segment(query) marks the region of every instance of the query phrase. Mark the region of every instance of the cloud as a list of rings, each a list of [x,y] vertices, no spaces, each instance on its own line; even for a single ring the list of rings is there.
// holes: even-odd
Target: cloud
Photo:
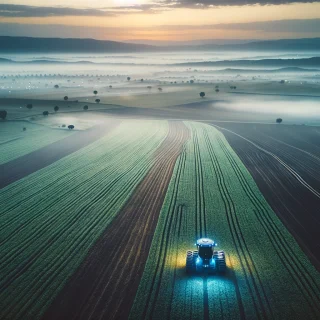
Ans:
[[[51,17],[74,16],[92,16],[99,17],[112,16],[124,14],[141,13],[155,13],[176,8],[187,8],[204,9],[213,7],[230,6],[264,5],[276,5],[298,3],[307,3],[320,2],[320,0],[154,0],[156,1],[146,4],[139,4],[128,6],[123,6],[99,8],[81,8],[59,7],[47,7],[22,5],[0,4],[0,17]]]
[[[164,0],[170,7],[181,8],[201,8],[229,6],[237,6],[258,5],[278,5],[298,3],[309,3],[320,2],[320,0]]]

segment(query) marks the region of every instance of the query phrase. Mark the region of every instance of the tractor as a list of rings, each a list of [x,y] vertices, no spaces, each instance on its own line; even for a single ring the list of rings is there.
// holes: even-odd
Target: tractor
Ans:
[[[189,274],[194,274],[201,273],[206,271],[210,274],[220,273],[224,273],[226,270],[226,264],[224,251],[219,250],[215,252],[213,248],[218,245],[212,240],[207,238],[202,238],[196,241],[196,245],[198,250],[193,251],[189,250],[187,251],[186,260],[186,272]]]

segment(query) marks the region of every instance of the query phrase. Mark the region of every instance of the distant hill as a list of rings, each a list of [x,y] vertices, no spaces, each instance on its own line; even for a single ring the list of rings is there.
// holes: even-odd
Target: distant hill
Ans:
[[[195,45],[180,45],[160,46],[162,47],[142,44],[127,43],[112,41],[105,41],[90,39],[45,38],[18,37],[0,36],[0,53],[22,53],[26,52],[33,53],[59,52],[64,53],[68,52],[87,53],[102,53],[106,52],[117,53],[144,52],[167,51],[195,51],[234,50],[271,51],[320,51],[320,38],[294,39],[290,39],[263,41],[259,41],[235,44],[227,44],[221,45],[217,44]]]
[[[111,41],[103,41],[91,39],[78,39],[56,38],[41,38],[19,37],[0,36],[0,52],[5,53],[17,53],[30,52],[35,53],[58,52],[75,52],[79,53],[94,52],[134,52],[149,51],[154,50],[154,47],[140,44],[134,44]]]
[[[313,58],[295,59],[272,59],[250,60],[230,60],[214,61],[192,62],[175,64],[176,66],[209,67],[283,67],[315,67],[320,67],[320,57],[311,57]]]

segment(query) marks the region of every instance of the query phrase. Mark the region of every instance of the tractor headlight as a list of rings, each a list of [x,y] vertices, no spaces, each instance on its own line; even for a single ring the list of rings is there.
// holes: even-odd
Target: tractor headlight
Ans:
[[[199,264],[201,260],[200,260],[199,256],[196,260],[196,264]]]

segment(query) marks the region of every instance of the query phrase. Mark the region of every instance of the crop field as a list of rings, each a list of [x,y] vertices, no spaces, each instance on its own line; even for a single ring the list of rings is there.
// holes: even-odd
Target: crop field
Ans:
[[[320,269],[320,244],[318,235],[320,227],[319,209],[320,205],[320,196],[318,190],[320,190],[320,132],[318,127],[302,126],[280,126],[270,125],[225,123],[218,125],[221,129],[230,144],[248,169],[267,201],[309,256],[316,267]]]
[[[1,230],[0,243],[0,289],[0,319],[34,318],[39,317],[85,257],[89,249],[117,214],[132,192],[152,166],[154,160],[152,154],[166,137],[168,130],[167,122],[151,121],[143,124],[138,121],[123,121],[111,134],[39,171],[8,186],[0,191],[2,201],[0,221]]]
[[[25,121],[20,122],[16,121],[17,122],[0,122],[0,145],[1,149],[0,156],[0,165],[22,156],[68,136],[73,133],[69,130],[54,130]],[[27,129],[23,132],[23,128]]]
[[[97,134],[96,138],[70,152],[61,144],[62,152],[54,162],[39,168],[0,190],[1,203],[0,226],[0,319],[7,319],[184,319],[318,319],[320,314],[320,279],[317,271],[288,229],[287,224],[273,207],[249,166],[238,151],[226,132],[211,125],[187,121],[180,121],[112,119],[113,124],[106,122],[100,127],[73,133],[70,138],[81,140],[88,136]],[[186,251],[194,248],[194,242],[200,237],[210,237],[218,243],[218,249],[225,250],[228,270],[225,275],[207,275],[187,276],[185,270]],[[318,157],[318,139],[308,139],[312,145],[301,151],[310,167],[314,166]],[[283,157],[293,148],[289,140],[291,133],[287,132],[280,144],[288,148],[277,147]],[[35,159],[42,150],[57,150],[60,141],[29,153]],[[316,190],[311,177],[317,174],[311,169],[305,181]],[[302,150],[303,142],[299,143],[301,135],[297,133],[295,147]],[[295,165],[298,171],[302,166],[298,159],[293,159],[290,168]],[[307,132],[312,136],[318,132]],[[287,155],[286,164],[291,156]]]
[[[131,319],[234,319],[238,318],[259,319],[303,319],[316,319],[319,315],[319,289],[320,281],[318,273],[310,264],[306,256],[274,213],[264,199],[249,173],[229,145],[222,134],[208,125],[188,123],[192,135],[177,162],[159,218],[146,266],[130,315]],[[188,277],[185,273],[185,252],[191,248],[197,237],[210,236],[218,242],[218,246],[226,251],[228,270],[226,277]]]

